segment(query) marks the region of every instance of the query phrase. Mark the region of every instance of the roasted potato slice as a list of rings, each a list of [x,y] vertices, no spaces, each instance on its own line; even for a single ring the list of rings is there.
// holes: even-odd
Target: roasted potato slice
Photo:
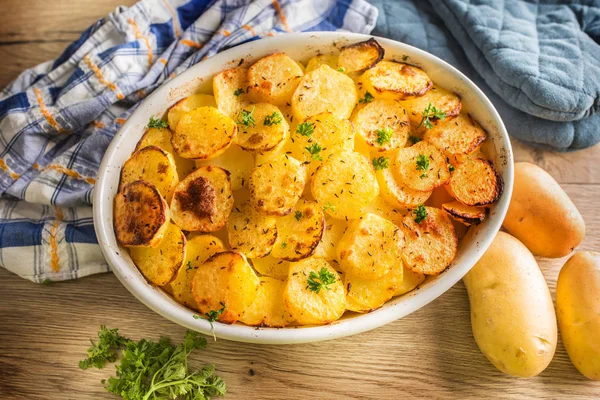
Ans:
[[[304,120],[311,116],[325,112],[329,112],[342,119],[348,119],[351,115],[353,108],[358,100],[356,87],[353,80],[344,74],[331,68],[327,65],[321,65],[316,69],[305,74],[292,97],[292,106],[294,117],[298,120]]]
[[[503,191],[503,179],[496,171],[493,165],[490,161],[480,158],[470,158],[460,164],[453,173],[447,188],[450,194],[457,200],[467,206],[480,206],[495,203],[500,197]]]
[[[407,64],[389,61],[382,61],[365,72],[363,81],[365,86],[365,90],[369,91],[373,96],[395,100],[405,100],[417,97],[423,96],[429,91],[433,84],[429,77],[422,69]]]
[[[421,141],[410,147],[400,149],[397,153],[396,159],[391,166],[396,178],[412,189],[425,192],[432,190],[447,183],[450,178],[450,173],[448,163],[444,154],[435,146],[425,141]]]
[[[445,270],[451,263],[456,255],[458,240],[452,221],[444,211],[436,208],[420,206],[405,216],[401,227],[405,235],[406,242],[402,257],[405,265],[414,271],[428,275],[436,275]]]
[[[416,272],[408,268],[404,267],[403,270],[403,276],[402,283],[399,285],[394,294],[394,297],[402,295],[409,292],[413,290],[418,286],[424,281],[426,276],[422,273]]]
[[[437,124],[431,129],[427,131],[424,137],[425,139],[447,153],[453,155],[468,154],[474,152],[486,139],[486,133],[480,125],[467,114],[461,114],[456,118],[441,122]]]
[[[371,68],[383,59],[385,51],[374,38],[368,40],[343,47],[339,55],[338,66],[344,69],[344,72],[348,73],[362,71],[366,69]]]
[[[162,196],[155,187],[143,181],[136,181],[125,185],[115,197],[114,204],[114,229],[117,240],[121,245],[131,247],[137,246],[156,247],[162,239],[166,230],[170,215],[167,204]]]
[[[211,235],[193,235],[187,242],[185,259],[178,271],[175,278],[170,285],[173,297],[181,304],[191,309],[198,310],[198,306],[193,296],[191,287],[194,275],[199,266],[215,254],[226,250],[222,241]]]
[[[300,325],[318,325],[330,323],[340,318],[345,311],[345,294],[343,282],[337,273],[326,260],[315,258],[311,258],[291,264],[288,277],[283,296],[285,308]],[[326,278],[326,282],[322,282],[321,277]],[[328,281],[332,283],[325,285]],[[311,280],[315,284],[310,284]]]
[[[216,104],[214,96],[206,94],[193,94],[179,101],[169,108],[167,116],[170,129],[174,129],[183,115],[190,111],[197,109],[197,108],[207,106],[216,107]]]
[[[450,217],[468,226],[475,225],[479,225],[486,217],[489,212],[489,209],[485,207],[475,207],[467,206],[457,201],[453,201],[455,202],[447,203],[442,205],[443,210],[447,212]]]
[[[376,99],[369,103],[355,114],[352,120],[357,132],[362,140],[364,140],[371,150],[383,152],[398,148],[404,147],[408,139],[410,131],[410,127],[406,110],[395,101],[386,99]]]
[[[234,201],[231,188],[229,173],[221,168],[209,165],[198,168],[185,179],[176,187],[171,204],[171,215],[173,220],[178,226],[187,231],[214,232],[224,227],[229,217]]]
[[[407,212],[407,210],[403,208],[394,207],[392,206],[379,195],[370,205],[365,208],[364,213],[371,213],[375,214],[392,222],[397,226],[401,225],[403,219]]]
[[[307,73],[316,69],[322,65],[327,65],[333,69],[338,69],[338,56],[335,55],[323,54],[322,55],[318,55],[310,59],[307,64],[305,72]]]
[[[365,280],[375,280],[383,278],[394,268],[402,263],[401,258],[404,245],[404,234],[395,224],[375,214],[367,213],[360,219],[351,222],[337,245],[337,259],[344,273]]]
[[[325,216],[325,228],[322,239],[315,251],[315,257],[323,258],[329,261],[336,260],[336,247],[343,234],[346,229],[347,223],[343,220],[339,220],[329,216]]]
[[[130,249],[130,255],[132,260],[147,280],[155,286],[163,286],[169,283],[174,279],[176,274],[186,257],[186,238],[181,229],[174,224],[169,223],[166,229],[164,236],[157,247],[134,247]]]
[[[212,159],[217,157],[223,153],[230,145],[233,141],[237,133],[237,126],[233,120],[220,112],[216,107],[201,107],[182,115],[172,135],[171,142],[174,149],[179,155],[185,158],[196,159]]]
[[[419,127],[423,126],[423,115],[428,107],[434,107],[438,110],[442,111],[445,115],[444,122],[447,122],[460,114],[462,107],[462,103],[460,97],[454,93],[435,85],[423,96],[408,100],[402,101],[400,104],[406,109],[410,123],[414,127]],[[430,118],[431,123],[441,124],[442,122],[435,118]]]
[[[290,214],[277,218],[277,222],[278,236],[272,251],[271,255],[277,258],[292,261],[300,260],[311,256],[314,252],[322,237],[325,226],[324,214],[318,204],[312,201],[301,199],[296,205]]]
[[[283,154],[263,164],[259,165],[252,170],[250,175],[249,186],[252,206],[260,212],[265,214],[282,216],[290,213],[300,198],[304,189],[306,178],[306,171],[304,166],[301,162],[290,156]]]
[[[256,298],[260,281],[242,253],[234,251],[225,251],[214,255],[210,258],[197,269],[192,282],[192,291],[200,312],[205,315],[213,311],[223,310],[218,316],[217,321],[230,324],[240,319]]]
[[[380,191],[380,195],[392,206],[398,208],[410,208],[424,203],[430,196],[432,192],[430,191],[421,191],[415,190],[397,179],[391,168],[384,168],[386,169],[377,170],[376,173]],[[389,158],[395,158],[395,153],[392,153]]]
[[[393,297],[403,280],[403,270],[402,261],[398,260],[388,273],[379,279],[373,280],[362,279],[348,274],[344,274],[344,283],[347,291],[346,300],[346,309],[357,312],[368,312],[378,308]]]
[[[186,176],[195,169],[194,161],[180,157],[175,152],[171,144],[171,139],[172,133],[170,129],[164,128],[149,128],[144,134],[136,146],[135,151],[151,146],[155,146],[160,148],[169,153],[173,156],[179,177],[181,179]]]
[[[251,103],[247,93],[248,85],[248,70],[242,67],[238,67],[219,72],[213,79],[213,91],[218,109],[224,114],[231,118],[235,118],[239,113],[242,108]]]
[[[285,281],[269,277],[260,277],[260,283],[256,297],[254,301],[239,320],[247,325],[253,326],[270,327],[284,327],[290,324],[294,320],[285,308],[283,300],[283,295],[285,287]]]
[[[279,259],[270,255],[265,257],[252,259],[251,261],[256,271],[261,275],[271,277],[282,280],[286,279],[288,275],[290,262],[288,261]]]
[[[363,210],[376,198],[379,191],[375,172],[369,160],[357,152],[336,153],[319,167],[314,175],[311,190],[314,197],[330,216],[339,219],[355,219],[360,217]]]
[[[259,60],[248,69],[248,94],[253,101],[258,103],[262,102],[282,106],[289,102],[301,79],[304,74],[301,66],[285,54],[273,54]]]
[[[222,168],[230,173],[231,186],[234,191],[242,188],[248,180],[250,171],[254,166],[254,157],[252,153],[244,150],[240,147],[238,145],[232,144],[224,153],[217,157],[210,160],[199,160],[195,162],[197,167],[212,165]]]
[[[174,189],[179,182],[179,179],[175,162],[172,156],[161,148],[154,146],[149,146],[136,151],[124,164],[121,171],[120,190],[129,183],[140,180],[147,182],[156,187],[163,197],[169,202],[172,196]]]
[[[275,149],[278,145],[286,140],[289,134],[289,126],[279,108],[273,105],[266,103],[261,103],[245,106],[236,117],[238,132],[235,142],[241,147],[246,150],[261,153],[269,152]]]
[[[253,258],[264,257],[270,253],[277,238],[277,230],[275,218],[259,213],[250,203],[246,203],[238,207],[234,207],[229,217],[227,229],[230,247],[234,250],[240,251],[248,257]]]

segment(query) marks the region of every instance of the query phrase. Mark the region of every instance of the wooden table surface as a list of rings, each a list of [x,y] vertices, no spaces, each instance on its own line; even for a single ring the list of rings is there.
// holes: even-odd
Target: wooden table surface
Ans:
[[[572,366],[561,342],[551,364],[540,376],[530,379],[517,379],[502,374],[490,364],[475,345],[470,326],[468,300],[463,284],[459,283],[428,306],[400,320],[370,332],[334,341],[303,345],[273,346],[242,344],[223,340],[209,341],[208,350],[193,357],[198,363],[213,362],[227,383],[230,399],[393,398],[548,398],[600,399],[600,383],[587,380]],[[100,379],[113,375],[114,369],[80,371],[77,363],[85,354],[89,338],[95,337],[100,324],[119,328],[124,335],[134,338],[157,338],[162,334],[177,339],[183,337],[184,329],[159,316],[140,303],[110,273],[44,286],[25,281],[0,268],[0,399],[112,399],[101,386]],[[132,5],[134,0],[2,0],[3,10],[0,17],[0,87],[4,87],[24,69],[57,56],[87,26],[119,5]],[[546,169],[558,180],[582,213],[587,225],[587,236],[579,249],[600,251],[600,146],[572,154],[562,154],[538,151],[513,142],[517,161],[532,161]],[[540,259],[539,263],[554,296],[556,277],[566,259],[550,260]]]

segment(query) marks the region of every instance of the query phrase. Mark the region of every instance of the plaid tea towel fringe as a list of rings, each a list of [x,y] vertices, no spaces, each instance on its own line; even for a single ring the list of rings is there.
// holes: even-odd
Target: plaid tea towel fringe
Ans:
[[[248,41],[293,31],[323,31],[342,30],[370,34],[377,19],[377,8],[362,0],[143,0],[129,8],[120,7],[115,12],[91,26],[55,60],[46,62],[24,72],[0,93],[0,242],[0,265],[22,277],[37,282],[73,279],[108,270],[95,237],[92,218],[91,199],[97,171],[104,152],[116,132],[139,102],[161,83],[198,62],[223,50]]]

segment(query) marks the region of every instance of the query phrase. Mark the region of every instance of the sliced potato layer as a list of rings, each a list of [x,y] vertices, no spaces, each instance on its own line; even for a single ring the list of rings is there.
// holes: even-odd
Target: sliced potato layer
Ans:
[[[383,59],[384,54],[384,50],[374,38],[365,41],[346,46],[341,50],[338,63],[339,67],[343,68],[345,73],[358,72],[370,68],[374,66]]]
[[[164,235],[157,247],[135,247],[130,249],[130,254],[131,258],[140,271],[151,284],[158,286],[162,286],[167,284],[174,279],[186,256],[186,238],[182,231],[175,224],[169,223]]]
[[[398,151],[396,159],[392,166],[396,178],[414,190],[421,191],[430,191],[438,187],[447,183],[450,178],[449,166],[445,155],[436,147],[426,141],[422,141],[410,147],[404,148]]]
[[[175,162],[172,156],[161,148],[154,146],[149,146],[136,151],[125,163],[121,171],[120,190],[127,184],[135,181],[142,180],[156,187],[163,197],[170,202],[175,186],[178,184],[179,180]]]
[[[468,115],[460,114],[457,118],[439,123],[431,129],[426,132],[425,139],[444,151],[449,154],[453,155],[468,154],[474,152],[486,139],[486,133],[479,124]]]
[[[265,214],[276,215],[285,215],[290,213],[298,201],[304,189],[306,178],[306,174],[305,167],[296,159],[285,154],[283,154],[263,164],[259,165],[251,171],[249,185],[251,196],[251,202],[255,209]]]
[[[234,207],[229,217],[228,224],[228,235],[229,243],[232,249],[243,253],[249,258],[264,257],[270,253],[277,238],[277,230],[275,218],[260,213],[252,207],[250,203],[246,203],[238,207]]]
[[[425,95],[432,86],[432,82],[428,75],[421,69],[407,64],[389,61],[382,61],[365,72],[363,81],[365,85],[365,89],[375,96],[397,100],[404,100]]]
[[[250,102],[247,92],[248,86],[248,70],[242,67],[238,67],[222,71],[213,78],[213,90],[217,106],[220,111],[231,118],[235,118],[243,107],[247,106]]]
[[[417,272],[427,275],[435,275],[440,273],[448,267],[456,255],[458,239],[452,222],[446,213],[440,209],[429,207],[424,207],[426,216],[416,211],[424,209],[413,209],[404,219],[401,227],[405,234],[406,244],[403,253],[403,260],[406,266]]]
[[[232,144],[224,153],[214,159],[197,161],[195,162],[197,167],[212,165],[222,168],[230,173],[231,186],[234,191],[242,188],[248,181],[250,171],[254,166],[254,157],[252,153],[244,150],[240,147],[238,145]]]
[[[445,115],[444,122],[448,121],[459,115],[462,107],[461,98],[454,93],[437,86],[434,86],[423,96],[408,100],[402,101],[401,104],[407,111],[410,122],[413,127],[423,126],[423,115],[429,107],[434,107],[438,110],[442,111]],[[431,123],[442,124],[435,118],[430,118]]]
[[[306,72],[312,71],[316,69],[322,65],[327,65],[333,69],[338,69],[338,56],[332,55],[317,55],[309,60],[306,67]]]
[[[326,65],[322,65],[314,70],[306,73],[294,93],[292,99],[292,106],[294,117],[298,120],[303,120],[311,116],[325,112],[329,112],[340,118],[345,119],[349,118],[358,99],[356,87],[353,80],[344,74],[333,69]]]
[[[273,105],[265,103],[254,104],[249,105],[241,109],[235,119],[238,127],[238,132],[235,142],[241,147],[246,150],[261,153],[272,151],[279,145],[285,141],[289,134],[289,126],[279,108]]]
[[[483,207],[475,207],[467,206],[457,201],[453,201],[455,202],[447,203],[442,205],[443,210],[447,212],[449,216],[458,221],[459,221],[468,226],[473,225],[478,225],[484,220],[488,213],[490,209]]]
[[[301,66],[285,54],[273,54],[259,60],[248,69],[248,93],[254,102],[264,102],[282,106],[289,102],[303,75]]]
[[[336,260],[337,255],[336,250],[338,243],[345,231],[347,224],[345,220],[339,220],[327,215],[325,219],[325,228],[322,239],[315,251],[315,257],[319,257],[331,261]]]
[[[322,259],[311,258],[290,265],[290,269],[283,296],[286,309],[297,322],[302,325],[320,325],[332,322],[340,318],[345,310],[345,294],[343,282],[337,273],[328,262]],[[309,278],[318,283],[322,282],[318,277],[325,275],[334,281],[327,285],[320,286],[318,290],[313,286],[309,285]]]
[[[390,167],[376,171],[376,174],[380,190],[380,194],[391,206],[399,208],[410,208],[424,203],[430,196],[432,192],[430,191],[422,191],[414,190],[404,183],[395,178],[395,175]],[[394,155],[390,155],[390,158],[394,158]]]
[[[176,187],[171,204],[171,212],[173,221],[184,230],[189,231],[214,232],[224,227],[230,214],[234,201],[228,172],[221,168],[209,165],[198,168],[185,179]]]
[[[169,108],[167,116],[170,129],[174,129],[183,115],[190,111],[197,109],[197,108],[207,106],[216,107],[216,104],[214,96],[205,94],[193,94],[181,100]]]
[[[372,150],[383,151],[404,147],[409,137],[410,129],[406,112],[396,101],[384,99],[378,99],[369,103],[357,112],[353,118],[353,122],[357,132]]]
[[[197,159],[210,159],[215,158],[224,152],[232,142],[237,133],[237,127],[233,120],[222,113],[216,107],[200,107],[183,115],[182,115],[176,127],[171,139],[172,146],[177,153],[184,158]]]
[[[136,151],[151,146],[155,146],[160,148],[169,153],[173,156],[177,170],[180,179],[182,179],[195,169],[194,161],[180,157],[175,152],[171,144],[172,131],[166,128],[149,128],[144,134],[136,146]]]
[[[155,187],[143,181],[135,181],[124,186],[115,197],[114,204],[114,227],[117,240],[122,246],[139,246],[156,247],[160,242],[167,228],[169,217],[169,209],[164,199]]]
[[[362,212],[377,196],[379,189],[374,171],[369,160],[360,154],[353,152],[335,154],[320,166],[313,178],[312,187],[312,194],[327,213],[337,219],[355,219],[360,217]]]
[[[403,270],[403,279],[401,284],[399,285],[393,297],[402,295],[409,292],[413,290],[418,286],[424,281],[426,276],[422,273],[416,272],[408,268],[404,267]]]
[[[284,327],[293,322],[293,318],[285,308],[283,300],[283,295],[285,287],[285,281],[269,277],[261,277],[257,295],[254,301],[239,320],[247,325],[253,326],[274,327]]]
[[[490,161],[480,158],[470,158],[461,163],[452,174],[448,187],[448,191],[455,199],[464,204],[470,206],[479,206],[491,204],[497,201],[501,196],[503,189],[503,182],[502,178],[496,171]]]
[[[349,274],[344,274],[344,282],[347,290],[346,303],[346,309],[357,312],[367,312],[381,307],[384,303],[392,298],[403,281],[403,269],[402,262],[399,260],[386,275],[379,279],[375,280],[368,280],[356,277]]]
[[[260,275],[265,276],[276,278],[281,280],[285,280],[288,275],[290,262],[280,259],[274,257],[270,255],[265,257],[252,259],[251,261],[255,269]]]

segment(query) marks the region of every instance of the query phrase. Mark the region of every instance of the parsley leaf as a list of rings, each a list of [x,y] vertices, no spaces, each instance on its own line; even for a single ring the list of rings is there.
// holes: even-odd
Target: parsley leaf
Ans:
[[[359,99],[359,104],[362,103],[369,103],[373,101],[374,97],[367,91],[365,94],[365,96],[363,98]]]
[[[282,116],[278,112],[273,112],[271,115],[267,115],[264,120],[264,125],[267,126],[277,125],[281,123],[282,121]]]
[[[335,211],[335,206],[330,202],[328,202],[323,208],[324,212],[325,211],[329,210],[333,212]]]
[[[161,119],[153,117],[151,117],[148,124],[147,123],[147,128],[168,128],[169,126],[167,122]]]
[[[186,271],[192,270],[193,268],[191,261],[188,261],[187,265],[186,266]]]
[[[237,124],[243,125],[247,127],[251,127],[250,126],[254,127],[255,126],[255,122],[254,118],[252,114],[255,108],[254,106],[250,111],[246,110],[241,110],[237,117]]]
[[[324,149],[316,142],[310,146],[305,148],[311,155],[312,159],[315,160],[322,161],[322,158],[319,153]]]
[[[430,162],[429,158],[423,154],[419,154],[417,157],[416,164],[416,170],[419,171],[424,171],[422,175],[420,177],[421,179],[427,177],[427,172],[429,168]]]
[[[287,242],[282,242],[281,244],[281,248],[284,249],[287,247]]]
[[[344,67],[340,67],[336,70],[343,73],[346,71]]]
[[[449,171],[451,172],[455,171],[455,167],[451,164],[448,164]]]
[[[323,266],[318,273],[318,275],[315,271],[311,271],[307,281],[308,289],[318,294],[322,288],[330,290],[329,286],[337,282],[337,278],[335,274]]]
[[[416,223],[420,223],[427,218],[427,211],[424,205],[421,204],[415,209],[413,213],[415,217],[414,220]]]
[[[96,343],[90,340],[92,346],[87,349],[88,356],[87,358],[79,362],[79,367],[83,370],[93,367],[100,369],[103,368],[106,362],[114,362],[117,358],[117,350],[130,340],[121,336],[120,336],[117,329],[108,329],[102,324],[98,333],[98,342]]]
[[[314,124],[310,122],[303,122],[297,126],[296,133],[297,133],[303,136],[310,137],[311,137],[314,132]]]
[[[423,124],[426,129],[432,129],[433,125],[430,120],[434,118],[444,121],[446,114],[443,110],[437,109],[433,104],[429,103],[426,109],[423,111],[421,120],[417,127],[418,128]]]
[[[210,323],[213,336],[213,337],[216,342],[216,337],[214,333],[214,329],[213,322],[217,321],[219,316],[225,311],[225,305],[222,301],[221,303],[220,301],[221,309],[217,310],[212,310],[208,312],[203,315],[194,315],[193,318],[196,319],[205,319]]]
[[[375,170],[382,170],[388,168],[389,168],[390,164],[389,158],[384,156],[380,156],[382,157],[377,157],[372,159],[372,163]]]
[[[420,137],[412,135],[409,135],[409,140],[413,145],[421,141],[423,140]]]
[[[377,129],[376,132],[377,135],[376,142],[378,145],[382,146],[386,143],[389,143],[393,134],[393,133],[392,129],[386,127],[386,128],[381,129]]]
[[[296,211],[294,215],[294,218],[299,222],[303,215],[303,213],[299,211]]]
[[[408,60],[409,56],[407,55],[403,55],[402,58],[402,62],[406,62]]]
[[[244,90],[243,88],[239,88],[234,91],[234,96],[238,97],[239,96],[242,94],[244,94]]]

